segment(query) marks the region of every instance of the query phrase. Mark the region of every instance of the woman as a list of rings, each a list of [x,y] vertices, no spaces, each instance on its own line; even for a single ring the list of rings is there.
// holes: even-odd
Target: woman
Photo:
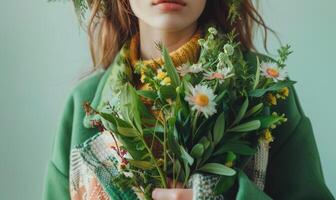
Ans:
[[[237,34],[236,39],[242,46],[246,60],[252,66],[256,66],[257,56],[264,57],[253,52],[254,48],[252,32],[255,25],[261,25],[267,36],[267,27],[253,5],[251,0],[236,1],[232,0],[182,0],[94,0],[89,2],[91,13],[89,27],[90,45],[95,69],[101,68],[81,82],[73,91],[69,97],[65,109],[55,140],[53,155],[48,167],[44,199],[137,199],[136,195],[126,192],[121,192],[111,184],[96,178],[99,174],[98,167],[93,165],[87,166],[89,158],[85,153],[87,144],[100,148],[99,152],[109,153],[104,143],[93,137],[98,131],[85,123],[85,113],[81,105],[86,101],[92,101],[92,106],[98,108],[105,97],[109,95],[108,92],[115,83],[117,70],[113,68],[118,62],[122,62],[121,57],[126,58],[132,71],[140,59],[146,64],[154,66],[162,63],[159,52],[153,43],[160,41],[166,46],[176,67],[188,61],[196,62],[199,55],[198,39],[204,35],[206,24],[212,23],[226,32],[235,30]],[[252,175],[239,177],[237,186],[233,190],[230,198],[241,199],[334,199],[325,184],[321,168],[320,161],[309,119],[304,114],[299,103],[294,89],[290,87],[289,91],[292,95],[284,102],[279,104],[276,109],[287,115],[289,121],[277,130],[276,137],[271,149],[266,151],[266,158],[262,168],[252,171]],[[152,194],[152,198],[157,200],[174,199],[224,199],[223,195],[215,195],[212,188],[204,184],[212,184],[201,180],[208,180],[201,177],[198,184],[188,188],[155,189]],[[134,76],[135,87],[143,89],[147,86],[141,83],[141,76]],[[111,178],[104,174],[105,179]]]

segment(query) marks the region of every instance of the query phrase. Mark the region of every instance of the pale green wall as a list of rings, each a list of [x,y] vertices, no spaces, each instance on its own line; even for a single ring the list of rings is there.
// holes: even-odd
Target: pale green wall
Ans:
[[[0,123],[1,129],[0,151],[1,155],[0,168],[0,199],[12,200],[23,199],[35,200],[41,198],[42,186],[46,163],[50,155],[51,146],[59,116],[62,111],[66,96],[82,73],[87,71],[90,61],[85,34],[79,30],[72,8],[69,3],[48,3],[44,0],[12,0],[1,1],[0,12],[0,87],[2,94],[0,99],[1,111]],[[336,195],[336,169],[335,142],[336,136],[335,105],[336,67],[335,63],[336,33],[336,1],[332,0],[286,0],[268,1],[264,0],[263,10],[267,21],[277,31],[284,42],[289,42],[293,47],[295,53],[288,62],[291,77],[299,82],[296,87],[305,111],[312,120],[325,174],[326,180],[332,192]],[[272,38],[271,50],[277,45]]]

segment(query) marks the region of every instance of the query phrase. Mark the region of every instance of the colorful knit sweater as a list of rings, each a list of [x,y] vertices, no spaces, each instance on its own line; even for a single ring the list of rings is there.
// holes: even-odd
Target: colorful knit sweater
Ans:
[[[93,108],[102,109],[107,98],[114,95],[114,90],[121,85],[116,78],[120,70],[130,70],[120,65],[120,59],[125,59],[130,43],[126,42],[124,46],[108,69],[95,72],[77,85],[68,97],[58,128],[53,147],[53,154],[49,163],[45,184],[44,199],[52,200],[69,199],[136,199],[142,197],[132,188],[122,190],[114,185],[111,179],[118,171],[113,166],[118,161],[113,155],[113,149],[109,148],[113,143],[109,134],[99,133],[97,129],[90,126],[82,106],[84,102],[90,101]],[[292,93],[286,101],[282,102],[274,110],[286,114],[289,121],[276,131],[276,139],[271,148],[260,146],[257,153],[251,160],[246,170],[239,172],[237,183],[230,196],[215,196],[212,191],[213,186],[216,181],[216,177],[197,174],[193,177],[190,185],[194,192],[194,199],[235,199],[240,200],[253,199],[287,199],[322,199],[329,200],[334,199],[325,184],[321,168],[320,161],[310,121],[303,112],[294,89],[290,88],[290,93]],[[256,68],[258,55],[262,60],[263,56],[250,52],[245,52],[245,57],[250,67]]]

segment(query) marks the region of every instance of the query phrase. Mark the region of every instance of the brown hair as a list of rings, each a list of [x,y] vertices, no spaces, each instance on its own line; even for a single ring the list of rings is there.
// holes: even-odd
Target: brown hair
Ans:
[[[88,24],[88,31],[91,55],[94,65],[94,70],[99,67],[108,68],[125,41],[138,31],[138,23],[137,18],[132,11],[128,0],[90,0],[88,2],[91,12]],[[241,43],[244,49],[249,50],[255,50],[255,47],[253,43],[253,36],[255,24],[259,26],[263,29],[264,42],[264,46],[266,50],[267,34],[268,30],[273,31],[267,26],[251,0],[240,0],[239,7],[236,7],[239,16],[232,22],[230,22],[232,7],[228,5],[228,1],[220,0],[208,0],[204,11],[198,20],[199,23],[204,23],[211,21],[215,23],[226,32],[235,30],[237,37],[237,41]]]

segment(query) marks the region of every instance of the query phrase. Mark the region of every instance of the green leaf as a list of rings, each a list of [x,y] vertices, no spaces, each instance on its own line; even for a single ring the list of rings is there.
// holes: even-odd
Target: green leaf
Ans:
[[[254,106],[249,110],[247,111],[244,117],[245,118],[249,117],[258,112],[263,108],[263,103],[260,103]]]
[[[213,137],[215,145],[217,145],[220,141],[224,135],[225,123],[225,117],[224,113],[221,113],[217,118],[215,123],[213,133]]]
[[[275,91],[277,91],[281,89],[287,87],[289,87],[297,82],[288,80],[286,81],[280,81],[267,88],[263,89],[258,89],[252,90],[249,94],[249,96],[254,97],[259,97],[263,96],[266,92]]]
[[[269,128],[272,126],[270,125],[277,124],[279,122],[281,122],[281,116],[271,115],[267,116],[264,116],[257,118],[261,122],[261,126],[260,128],[262,129]]]
[[[248,98],[246,98],[241,107],[238,113],[238,114],[235,119],[232,125],[234,125],[240,122],[240,121],[244,116],[247,110],[249,103]]]
[[[205,150],[206,149],[209,147],[210,143],[210,141],[204,136],[199,140],[199,144],[200,142],[203,146]]]
[[[217,103],[222,100],[225,95],[227,92],[227,90],[223,90],[220,94],[215,97],[214,101]]]
[[[242,143],[237,142],[235,143],[229,143],[222,146],[212,155],[217,156],[225,153],[231,151],[237,154],[244,155],[254,155],[256,153],[256,149],[251,148],[249,145]]]
[[[188,180],[190,175],[190,168],[187,161],[185,160],[183,160],[184,168],[184,176],[185,174],[184,178],[184,182],[185,184]]]
[[[106,120],[107,120],[112,123],[116,123],[115,118],[112,114],[101,112],[98,114],[101,116]]]
[[[164,67],[166,70],[168,75],[171,79],[172,86],[175,88],[180,85],[180,78],[178,74],[171,58],[166,48],[164,47],[163,46],[162,51],[164,63]]]
[[[241,124],[230,129],[227,131],[234,132],[246,132],[256,130],[260,128],[261,124],[260,120],[254,120],[252,121],[251,121]]]
[[[198,170],[205,172],[215,174],[227,176],[232,176],[236,174],[236,171],[233,169],[226,166],[222,164],[216,163],[208,163],[204,165]]]
[[[146,98],[153,100],[155,100],[158,96],[156,92],[152,90],[137,90],[137,94]]]
[[[106,113],[99,113],[100,117],[101,115],[101,120],[103,124],[104,127],[113,132],[116,132],[117,130],[117,124],[116,120],[115,120],[113,115]]]
[[[204,146],[201,144],[199,143],[195,145],[192,149],[190,153],[191,156],[195,158],[199,158],[203,155],[204,151]]]
[[[128,162],[132,165],[137,168],[139,168],[143,170],[149,170],[154,168],[155,166],[151,163],[147,161],[135,160],[128,160]]]
[[[193,157],[191,157],[191,155],[186,151],[184,147],[180,145],[181,155],[182,159],[186,160],[189,164],[190,166],[192,165],[194,161]]]
[[[175,99],[176,97],[176,90],[171,86],[161,86],[159,89],[159,95],[161,99],[165,100],[169,98]]]
[[[181,170],[182,167],[180,162],[178,161],[180,160],[174,160],[173,163],[174,163],[173,166],[173,172],[174,176],[175,176],[178,178],[180,174]],[[176,177],[174,177],[172,177],[174,178]]]
[[[214,148],[215,150],[214,143],[212,142],[210,142],[209,145],[205,150],[202,157],[201,156],[201,161],[199,162],[204,163],[213,155]]]
[[[133,128],[121,127],[117,127],[117,129],[118,133],[124,136],[129,137],[136,137],[138,136],[138,132],[137,130]]]
[[[139,97],[137,94],[135,89],[134,89],[129,83],[124,86],[120,96],[122,104],[121,110],[122,118],[126,120],[131,125],[136,127],[141,132],[142,132],[141,119],[139,108],[142,102],[141,102]]]
[[[257,66],[255,78],[253,88],[254,91],[256,89],[259,83],[260,75],[260,61],[258,56],[257,59]]]
[[[220,178],[217,183],[214,189],[214,191],[215,195],[219,195],[224,193],[230,189],[233,185],[235,181],[236,177],[237,176],[220,176]]]

